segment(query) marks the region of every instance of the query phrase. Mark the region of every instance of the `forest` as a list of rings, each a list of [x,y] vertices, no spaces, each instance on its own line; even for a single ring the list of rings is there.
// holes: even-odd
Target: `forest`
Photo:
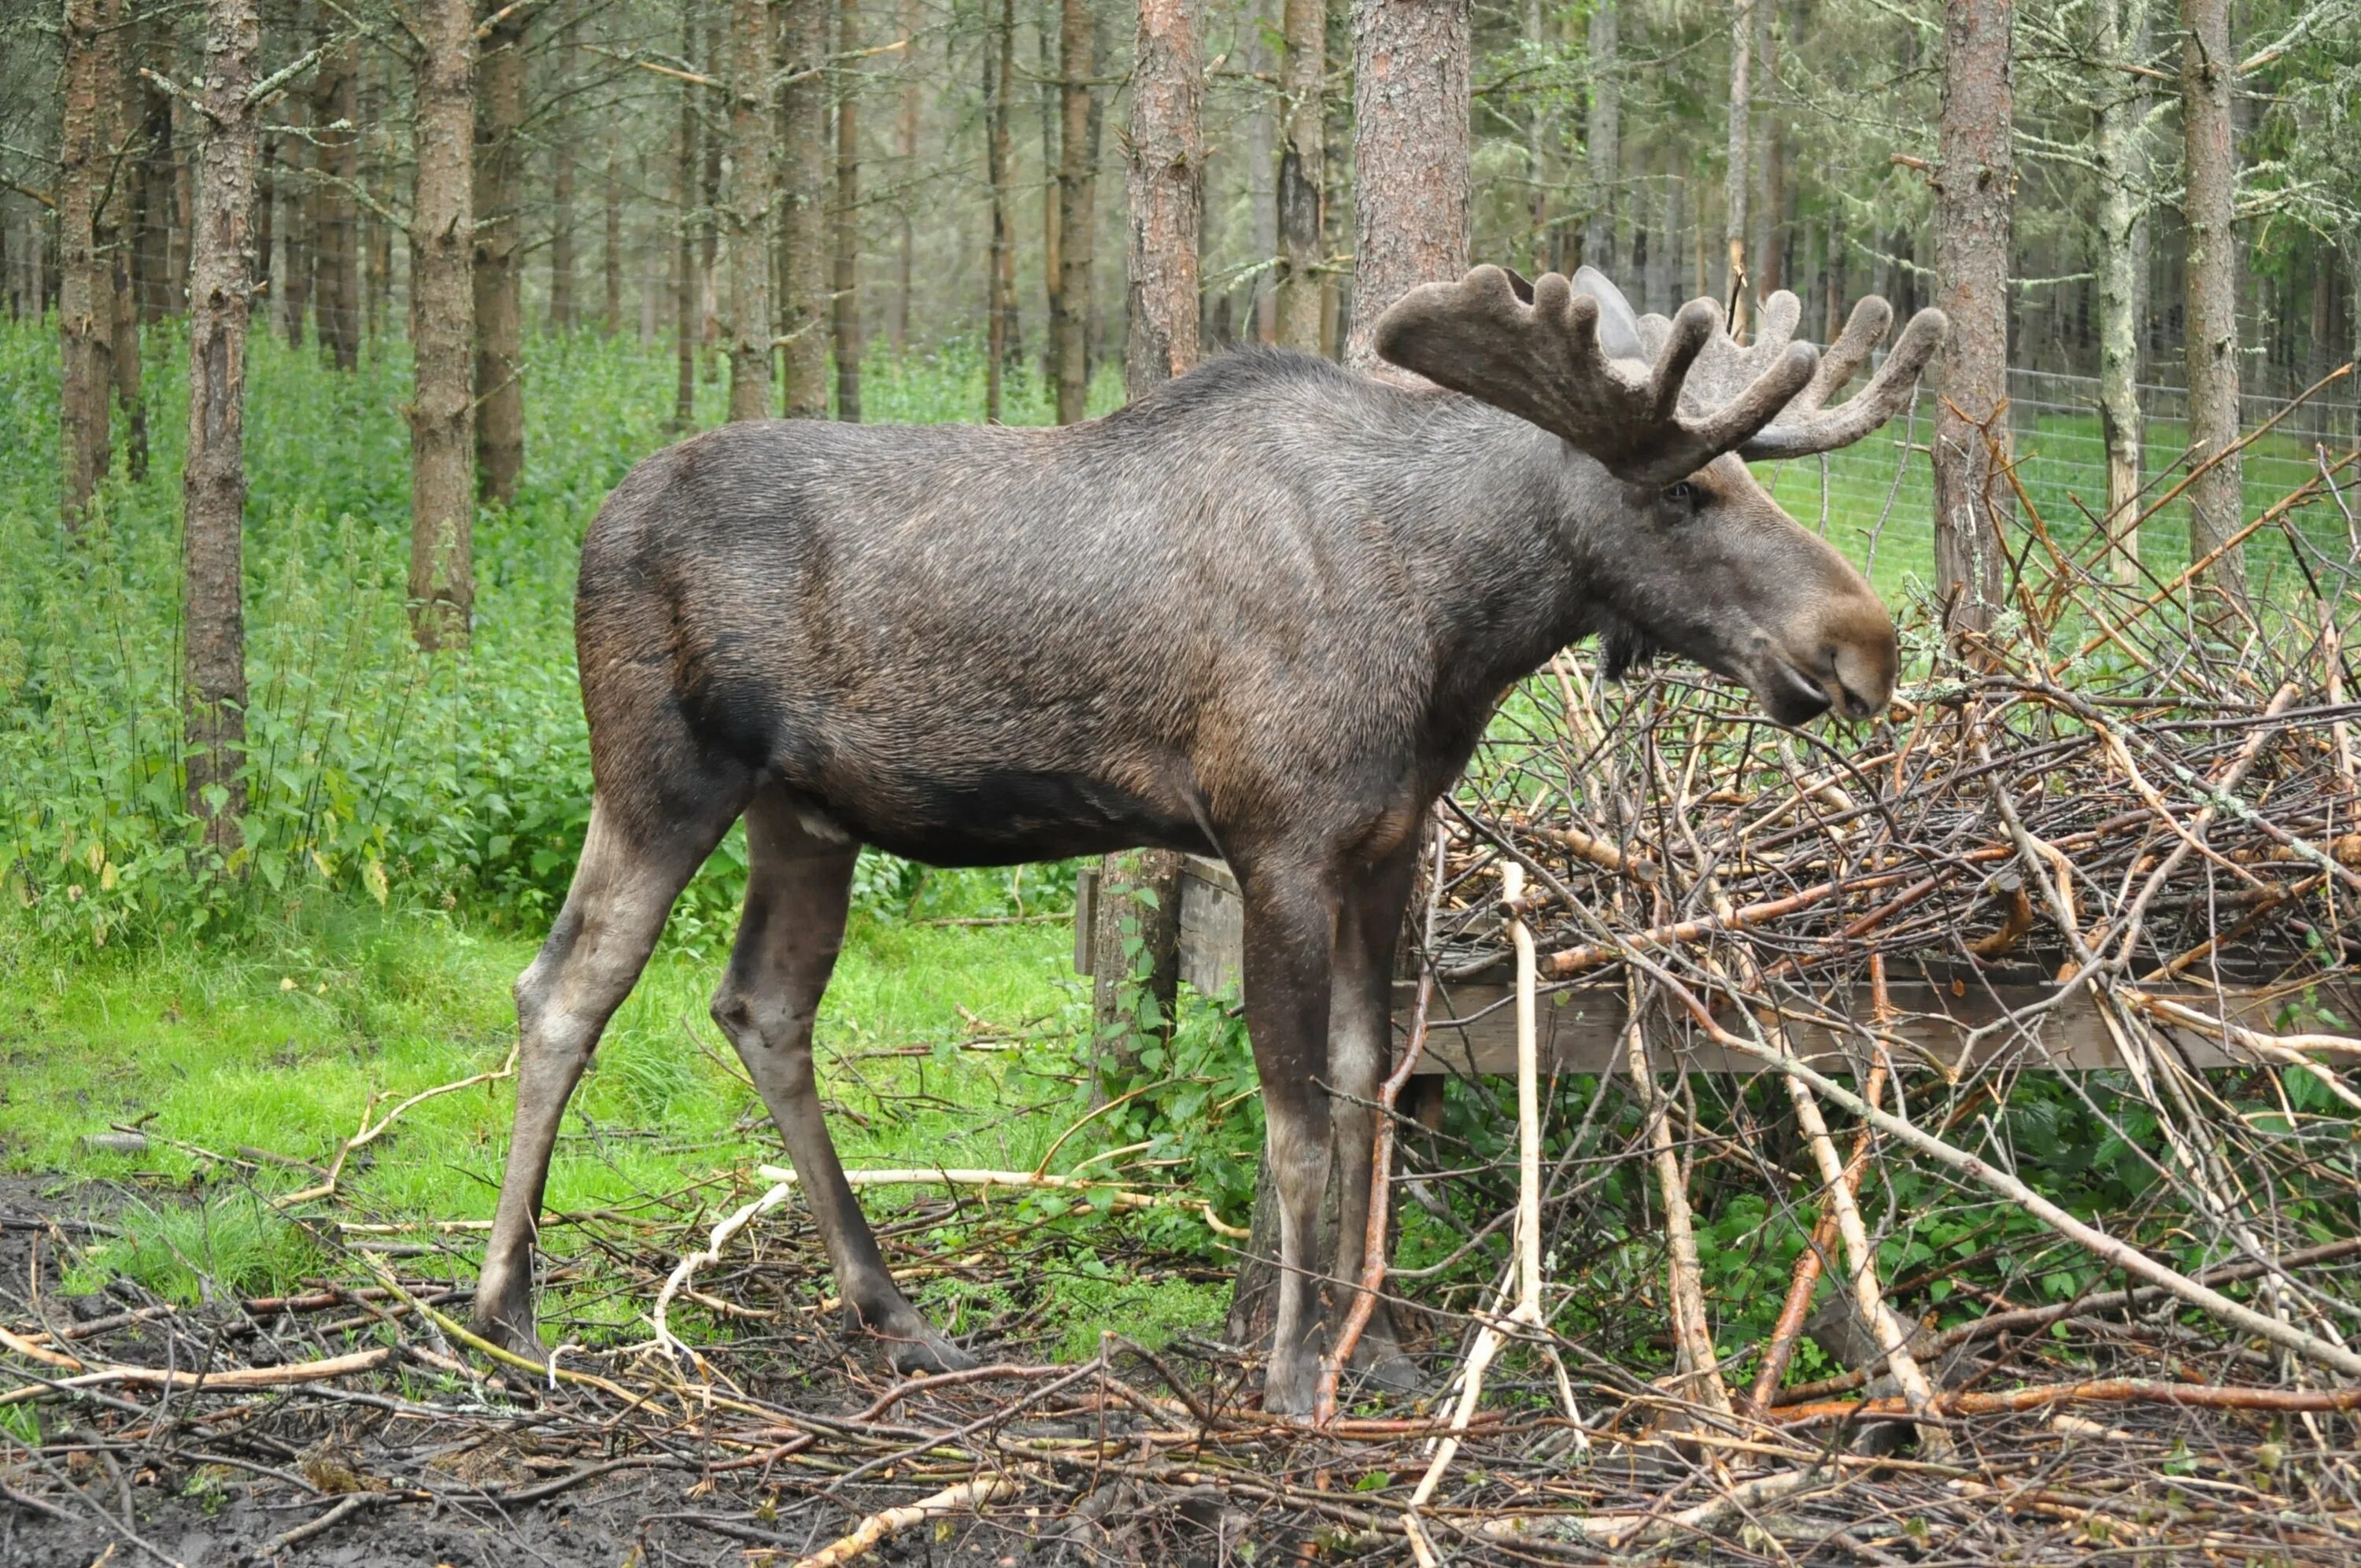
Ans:
[[[0,6],[0,1562],[1257,1563],[2219,1561],[2345,1563],[2361,1531],[2361,781],[2351,646],[2361,608],[2361,12],[2345,0],[9,0]],[[727,1008],[733,936],[764,904],[762,846],[733,827],[687,882],[552,1134],[547,1191],[522,1208],[540,1354],[469,1310],[496,1255],[533,1050],[530,977],[596,838],[575,586],[592,519],[643,459],[742,422],[1103,428],[1281,351],[1431,400],[1433,378],[1559,433],[1577,465],[1604,449],[1404,353],[1400,307],[1485,264],[1628,298],[1648,352],[1709,301],[1714,356],[1760,368],[1790,335],[1869,378],[1799,395],[1830,435],[1713,448],[1891,614],[1891,706],[1791,727],[1697,660],[1576,641],[1507,689],[1457,783],[1420,812],[1378,1087],[1313,1078],[1339,1132],[1312,1235],[1293,1214],[1257,982],[1258,885],[1246,865],[1157,848],[983,869],[851,850],[844,947],[802,1046],[881,1274],[956,1354],[906,1365],[851,1285],[829,1193]],[[1279,1395],[1296,1280],[1320,1319],[1316,1402]],[[948,716],[902,715],[914,757]]]

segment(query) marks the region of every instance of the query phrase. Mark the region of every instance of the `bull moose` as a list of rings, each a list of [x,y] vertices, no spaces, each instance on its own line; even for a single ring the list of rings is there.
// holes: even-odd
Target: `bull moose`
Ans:
[[[1599,637],[1610,674],[1667,651],[1738,682],[1779,722],[1881,712],[1896,679],[1895,630],[1868,581],[1757,485],[1742,461],[1823,453],[1861,439],[1905,405],[1945,324],[1921,311],[1860,394],[1829,407],[1886,334],[1890,309],[1865,298],[1826,356],[1791,339],[1800,308],[1782,291],[1741,347],[1709,299],[1644,317],[1591,269],[1536,281],[1486,266],[1401,298],[1376,325],[1379,356],[1414,376],[1372,377],[1299,354],[1253,349],[1218,358],[1102,419],[1057,430],[742,422],[688,439],[638,464],[588,529],[576,600],[579,671],[592,747],[593,809],[570,892],[542,951],[516,984],[522,1058],[512,1138],[474,1309],[480,1331],[537,1354],[532,1270],[538,1214],[561,1114],[606,1023],[640,976],[676,895],[736,819],[746,822],[750,883],[733,950],[712,1007],[785,1141],[851,1321],[884,1342],[898,1371],[971,1365],[892,1282],[825,1129],[811,1055],[814,1017],[840,945],[856,853],[865,844],[936,866],[996,865],[1155,846],[1224,859],[1244,898],[1244,997],[1280,1209],[1281,1279],[1266,1408],[1308,1412],[1326,1338],[1315,1233],[1333,1157],[1344,1199],[1334,1277],[1359,1279],[1377,1089],[1389,1048],[1390,967],[1426,809],[1460,773],[1506,690],[1570,642]],[[1363,1337],[1378,1371],[1404,1370],[1382,1310]]]

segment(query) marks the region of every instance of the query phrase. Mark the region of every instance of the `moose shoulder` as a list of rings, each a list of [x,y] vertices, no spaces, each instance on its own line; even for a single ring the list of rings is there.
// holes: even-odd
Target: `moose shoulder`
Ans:
[[[889,1343],[898,1368],[966,1365],[890,1281],[822,1124],[811,1062],[811,1023],[840,940],[854,854],[863,843],[937,864],[1003,863],[1153,844],[1225,858],[1245,904],[1245,994],[1281,1203],[1282,1285],[1266,1403],[1309,1409],[1327,1315],[1306,1266],[1332,1163],[1345,1196],[1336,1270],[1357,1280],[1375,1090],[1388,1047],[1390,964],[1421,814],[1463,767],[1501,692],[1567,642],[1599,635],[1617,668],[1667,650],[1741,682],[1781,720],[1881,711],[1894,679],[1894,630],[1867,582],[1752,482],[1741,458],[1819,452],[1861,437],[1905,402],[1942,323],[1923,312],[1862,394],[1825,410],[1883,334],[1889,313],[1866,300],[1826,358],[1789,343],[1795,302],[1775,295],[1752,347],[1730,341],[1710,302],[1641,318],[1594,272],[1532,283],[1489,267],[1407,296],[1379,322],[1379,351],[1437,385],[1390,384],[1300,356],[1254,351],[1220,359],[1108,418],[1056,431],[774,422],[728,425],[642,462],[603,506],[586,543],[576,622],[593,761],[593,816],[572,890],[543,951],[517,985],[523,1050],[515,1130],[476,1307],[486,1332],[533,1348],[532,1243],[558,1118],[607,1019],[634,982],[676,893],[735,819],[748,823],[747,907],[713,1010],[779,1124],[853,1320]],[[1362,1341],[1381,1373],[1404,1374],[1382,1310]]]

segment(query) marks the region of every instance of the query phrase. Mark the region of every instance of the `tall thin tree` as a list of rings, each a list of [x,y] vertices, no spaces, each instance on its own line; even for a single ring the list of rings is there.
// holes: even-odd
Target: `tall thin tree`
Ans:
[[[577,324],[576,293],[577,245],[576,233],[577,126],[561,123],[550,137],[551,209],[548,313],[551,327],[563,333]],[[556,87],[559,93],[569,93],[577,84],[579,14],[570,12],[557,29]]]
[[[476,73],[477,94],[472,191],[476,399],[475,437],[479,492],[488,501],[513,502],[524,461],[521,137],[526,109],[526,32],[530,11],[502,4],[487,16]]]
[[[416,641],[423,651],[466,647],[471,634],[472,596],[475,296],[472,271],[476,38],[473,0],[417,0],[410,25],[414,38],[414,183],[411,219],[411,333],[414,384],[408,411],[412,437],[412,536],[408,590]]]
[[[2138,397],[2139,323],[2147,261],[2148,124],[2153,99],[2145,79],[2129,69],[2147,54],[2149,0],[2093,0],[2097,100],[2093,107],[2092,163],[2101,185],[2097,216],[2098,400],[2107,466],[2105,521],[2120,581],[2137,581],[2139,545],[2136,520],[2143,476],[2144,414]]]
[[[103,214],[111,181],[113,127],[120,82],[121,0],[70,0],[64,10],[65,70],[56,204],[60,270],[61,517],[68,532],[78,532],[96,486],[111,464],[113,281],[109,258],[101,249]]]
[[[699,85],[685,81],[680,87],[674,203],[676,221],[672,280],[675,298],[676,370],[675,402],[670,427],[675,434],[686,432],[693,422],[698,327],[697,243],[700,216],[699,175],[701,155]],[[697,32],[693,5],[682,5],[682,60],[693,64]]]
[[[987,0],[992,24],[985,38],[984,88],[987,184],[989,188],[989,236],[987,256],[987,370],[985,419],[998,423],[1003,414],[1004,387],[1006,367],[1022,353],[1015,335],[1013,148],[1011,132],[1014,79],[1014,0]]]
[[[773,313],[770,244],[775,186],[770,142],[774,27],[768,0],[732,0],[726,76],[729,96],[729,143],[719,217],[721,230],[726,351],[730,371],[729,417],[735,422],[770,417]]]
[[[359,173],[359,132],[357,126],[358,40],[330,41],[315,70],[311,95],[317,175],[309,192],[310,229],[315,247],[313,295],[320,345],[333,366],[346,372],[356,368],[362,324],[361,265],[356,194]]]
[[[1586,169],[1589,208],[1583,233],[1583,259],[1612,278],[1620,265],[1619,228],[1621,147],[1621,85],[1619,0],[1596,0],[1588,23],[1589,93],[1586,130]],[[1637,288],[1637,279],[1625,279],[1626,286]]]
[[[1280,86],[1280,149],[1276,191],[1279,243],[1275,342],[1308,353],[1320,353],[1323,345],[1323,306],[1321,270],[1323,258],[1326,112],[1323,88],[1326,66],[1327,0],[1284,0],[1281,27],[1284,48]]]
[[[208,841],[225,850],[236,847],[247,797],[241,777],[247,683],[244,662],[242,538],[247,482],[243,461],[246,351],[252,296],[249,273],[258,141],[253,89],[260,28],[255,0],[208,0],[202,94],[203,132],[192,216],[188,425],[183,477],[183,719],[186,748],[185,797],[189,812],[204,823]]]
[[[2213,560],[2201,576],[2234,602],[2244,603],[2246,592],[2243,548],[2227,543],[2236,532],[2242,513],[2242,464],[2236,446],[2240,433],[2240,335],[2236,312],[2238,261],[2235,226],[2236,159],[2231,105],[2237,63],[2232,49],[2228,0],[2181,0],[2181,21],[2186,33],[2180,83],[2184,136],[2185,354],[2190,442],[2206,466],[2189,483],[2191,561]]]
[[[1764,0],[1733,0],[1723,204],[1725,268],[1721,291],[1729,311],[1729,325],[1732,335],[1742,337],[1747,329],[1747,223],[1751,179],[1750,154],[1752,142],[1752,112],[1754,46],[1757,8]]]
[[[1133,82],[1128,192],[1129,320],[1126,360],[1126,385],[1133,398],[1193,367],[1200,356],[1199,247],[1202,220],[1203,148],[1202,125],[1203,82],[1200,38],[1201,0],[1139,0]]]
[[[1347,363],[1365,367],[1375,364],[1374,325],[1387,307],[1420,283],[1457,279],[1468,267],[1470,240],[1470,7],[1466,0],[1354,0],[1356,262]]]
[[[821,0],[778,0],[783,29],[781,57],[786,68],[780,104],[784,297],[777,313],[784,343],[784,411],[787,417],[826,417],[828,407],[830,146],[829,60],[832,7]]]
[[[1058,259],[1060,276],[1050,326],[1057,387],[1057,416],[1060,423],[1074,423],[1087,417],[1090,357],[1089,328],[1093,304],[1096,170],[1093,132],[1095,99],[1093,84],[1094,16],[1090,0],[1061,0],[1060,25],[1060,121],[1058,190],[1060,247]]]
[[[834,200],[834,242],[832,264],[832,320],[839,419],[855,423],[862,419],[862,302],[859,291],[861,219],[858,94],[859,73],[849,67],[860,45],[858,0],[841,0],[838,9],[838,54],[848,65],[837,73],[836,171]]]
[[[1982,629],[2001,601],[2006,520],[2013,514],[1997,459],[2005,454],[2009,308],[2007,293],[2014,205],[2014,0],[1947,0],[1944,16],[1943,93],[1935,216],[1936,267],[1950,329],[1940,367],[1933,448],[1936,576],[1955,630]]]

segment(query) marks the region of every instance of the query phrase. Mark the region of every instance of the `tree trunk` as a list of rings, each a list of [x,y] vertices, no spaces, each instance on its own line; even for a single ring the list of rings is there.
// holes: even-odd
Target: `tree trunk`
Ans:
[[[1122,1080],[1137,1076],[1139,1048],[1152,1038],[1170,1041],[1177,1004],[1180,882],[1185,857],[1172,850],[1141,850],[1103,857],[1092,908],[1091,948],[1093,956],[1094,1060],[1099,1076],[1096,1092],[1102,1099],[1130,1086]],[[1153,1023],[1142,1020],[1143,1003],[1154,1003]]]
[[[126,475],[135,484],[146,480],[148,469],[148,439],[144,395],[137,302],[127,244],[118,243],[111,249],[112,295],[112,364],[116,399],[125,415]]]
[[[520,133],[525,111],[525,27],[529,11],[498,8],[476,70],[477,105],[472,191],[475,325],[476,450],[482,499],[505,504],[515,500],[523,458],[521,229]]]
[[[602,271],[602,304],[600,319],[602,334],[610,337],[620,333],[622,317],[622,190],[617,153],[609,148],[603,175],[604,222],[601,260]]]
[[[269,184],[280,258],[272,277],[277,296],[273,313],[281,338],[291,351],[302,347],[311,303],[311,286],[316,247],[310,231],[311,206],[307,160],[313,157],[309,100],[291,94],[284,101],[297,133],[279,139],[280,162],[270,172]]]
[[[2011,508],[1994,459],[2008,449],[2005,419],[2008,309],[2007,286],[2012,229],[2013,0],[1949,0],[1945,14],[1944,85],[1935,217],[1936,264],[1950,332],[1940,367],[1933,454],[1938,587],[1954,630],[1982,630],[2004,598],[2003,551]]]
[[[577,176],[576,139],[579,128],[563,122],[554,127],[550,145],[552,219],[550,244],[549,321],[554,331],[566,332],[578,324],[575,295],[577,263],[574,202]],[[556,69],[558,93],[569,92],[577,82],[578,64],[578,19],[570,16],[559,30]]]
[[[1591,14],[1588,31],[1590,89],[1586,131],[1586,164],[1590,208],[1585,225],[1582,249],[1585,262],[1613,278],[1623,259],[1620,253],[1618,214],[1620,169],[1620,84],[1618,0],[1597,0]],[[1638,280],[1626,278],[1625,285],[1637,289]]]
[[[918,0],[901,0],[901,36],[915,40],[901,62],[902,88],[896,126],[895,148],[898,175],[906,187],[915,184],[922,87],[915,41],[924,20]],[[905,193],[898,203],[898,246],[896,262],[896,290],[891,330],[892,346],[897,358],[906,351],[910,329],[915,256],[915,226],[911,209],[912,196]]]
[[[358,178],[357,92],[358,42],[347,41],[324,54],[316,69],[311,94],[318,173],[310,193],[311,231],[315,246],[313,293],[317,336],[332,365],[349,372],[357,367],[361,323],[361,280],[355,191]]]
[[[1277,326],[1276,265],[1279,252],[1277,170],[1279,145],[1279,96],[1271,90],[1276,72],[1284,63],[1271,52],[1275,24],[1283,23],[1283,10],[1274,16],[1271,0],[1249,0],[1240,46],[1246,50],[1246,65],[1253,79],[1247,110],[1246,189],[1249,234],[1249,255],[1254,267],[1246,283],[1250,317],[1246,332],[1257,345],[1275,342]]]
[[[770,418],[773,313],[770,240],[774,196],[769,131],[774,27],[767,0],[731,0],[729,55],[729,147],[719,219],[721,230],[727,354],[730,372],[729,417],[732,422]]]
[[[383,334],[391,298],[393,273],[393,226],[374,205],[361,207],[365,332],[372,341]],[[361,122],[365,129],[365,179],[372,189],[381,188],[390,162],[389,86],[382,66],[371,65],[364,56],[360,91]]]
[[[998,423],[1003,419],[1005,368],[1022,350],[1013,340],[1014,292],[1011,141],[1010,123],[1013,83],[1013,0],[998,0],[995,17],[984,39],[986,169],[989,195],[989,240],[987,260],[987,317],[986,422]]]
[[[1376,365],[1373,331],[1381,313],[1416,284],[1459,279],[1469,263],[1470,19],[1466,0],[1354,0],[1356,263],[1347,363],[1364,368]]]
[[[830,152],[829,133],[829,78],[825,71],[830,32],[830,8],[818,0],[780,0],[785,23],[783,60],[793,73],[811,73],[784,86],[780,109],[785,233],[783,253],[785,296],[779,313],[783,335],[788,339],[784,354],[785,411],[787,417],[828,417],[829,315],[823,308],[829,292]]]
[[[143,78],[140,100],[144,115],[134,261],[143,323],[154,323],[170,313],[173,302],[169,267],[171,192],[174,177],[172,97]],[[151,17],[143,32],[143,52],[156,50],[159,38],[170,43],[169,23]]]
[[[1041,136],[1043,182],[1042,211],[1044,305],[1040,384],[1054,404],[1058,375],[1056,322],[1060,313],[1061,261],[1059,132],[1063,102],[1056,85],[1060,76],[1052,54],[1051,30],[1048,19],[1050,0],[1039,0],[1042,8],[1036,20],[1036,71],[1034,86]]]
[[[1059,281],[1050,326],[1056,370],[1057,420],[1062,425],[1087,419],[1095,225],[1095,159],[1092,135],[1094,18],[1090,0],[1062,0],[1060,17],[1060,121],[1059,181]]]
[[[676,382],[671,428],[675,434],[686,432],[694,422],[698,295],[697,247],[700,162],[698,85],[684,82],[681,87],[675,195],[677,222],[674,271],[676,338]],[[682,59],[694,60],[695,32],[690,11],[684,7]]]
[[[1754,8],[1753,67],[1754,85],[1751,95],[1750,175],[1747,308],[1751,311],[1753,304],[1784,287],[1784,267],[1780,249],[1783,193],[1779,134],[1771,102],[1776,79],[1776,38],[1773,28],[1773,7],[1769,0],[1757,0]]]
[[[1199,244],[1202,224],[1203,156],[1202,136],[1202,76],[1198,33],[1201,0],[1139,0],[1128,172],[1128,334],[1126,357],[1126,389],[1132,399],[1193,367],[1199,358]]]
[[[2187,236],[2185,347],[2190,441],[2201,461],[2231,450],[2240,436],[2236,243],[2234,228],[2236,168],[2231,100],[2235,76],[2227,0],[2182,0],[2181,19],[2187,34],[2180,82],[2185,141],[2183,212]],[[2197,561],[2215,551],[2236,532],[2242,512],[2241,458],[2234,452],[2191,480],[2189,487],[2191,560]],[[2201,577],[2235,603],[2246,599],[2243,548],[2224,554]]]
[[[1284,57],[1281,74],[1280,145],[1276,196],[1279,244],[1275,340],[1280,345],[1316,355],[1323,350],[1323,277],[1326,135],[1324,93],[1327,0],[1284,0],[1282,25]]]
[[[110,179],[115,104],[119,92],[120,0],[71,0],[63,11],[65,67],[56,206],[60,262],[61,519],[69,534],[79,534],[92,494],[110,466],[113,318],[113,271],[101,247],[104,204]]]
[[[466,647],[471,630],[474,411],[471,356],[476,335],[472,269],[475,29],[472,0],[423,0],[417,11],[420,51],[415,61],[415,170],[411,233],[411,333],[413,350],[413,390],[409,411],[412,438],[412,543],[408,590],[416,641],[423,651]]]
[[[862,421],[861,371],[863,348],[862,305],[859,291],[860,223],[860,166],[858,120],[858,72],[848,69],[840,73],[838,83],[832,317],[839,420],[853,423]],[[839,54],[849,60],[860,45],[857,0],[840,0],[839,14]]]
[[[183,477],[183,707],[187,808],[206,825],[207,840],[224,851],[236,848],[246,801],[240,771],[246,699],[242,600],[242,534],[246,481],[242,450],[246,349],[251,304],[249,258],[258,157],[257,105],[249,101],[260,30],[255,0],[208,0],[203,92],[208,130],[201,145],[192,229],[190,340],[190,406]]]
[[[1734,0],[1731,26],[1731,59],[1728,108],[1724,194],[1725,271],[1719,292],[1729,310],[1729,329],[1733,336],[1742,338],[1748,325],[1746,228],[1751,176],[1752,62],[1756,10],[1762,0]]]
[[[2107,464],[2106,530],[2114,542],[2115,576],[2126,584],[2138,581],[2137,499],[2143,484],[2144,422],[2136,388],[2141,295],[2147,263],[2148,167],[2146,141],[2147,92],[2123,67],[2146,58],[2148,26],[2147,0],[2095,0],[2095,49],[2101,71],[2100,102],[2094,115],[2093,159],[2101,185],[2098,217],[2098,399]]]

